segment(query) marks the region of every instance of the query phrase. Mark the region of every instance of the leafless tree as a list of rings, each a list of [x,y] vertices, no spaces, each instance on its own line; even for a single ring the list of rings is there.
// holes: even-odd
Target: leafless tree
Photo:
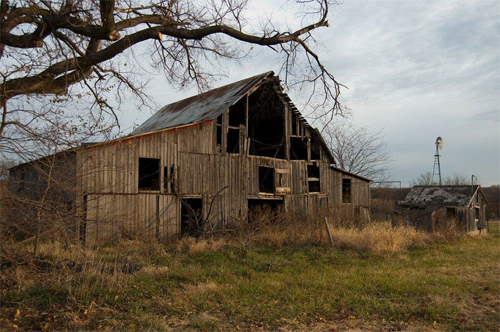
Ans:
[[[28,0],[0,0],[0,105],[1,109],[0,136],[2,149],[14,140],[25,139],[32,140],[53,128],[62,129],[59,139],[63,141],[101,133],[108,134],[119,118],[110,101],[119,102],[129,95],[125,91],[132,91],[141,105],[150,103],[143,89],[150,73],[162,71],[169,82],[177,86],[184,86],[194,81],[200,89],[205,89],[224,67],[223,60],[238,61],[247,55],[244,45],[253,45],[271,48],[282,58],[284,78],[291,85],[311,83],[316,94],[321,93],[323,102],[333,114],[340,111],[339,86],[332,74],[326,69],[314,50],[315,40],[313,34],[316,29],[329,26],[328,17],[333,0],[296,0],[293,7],[301,17],[301,25],[292,29],[282,28],[278,20],[267,20],[260,29],[251,28],[245,11],[248,6],[247,0],[223,0],[203,1],[181,0],[136,1],[128,0],[56,0],[52,1]],[[90,100],[90,105],[81,103]],[[71,108],[64,106],[71,102]]]
[[[410,185],[413,186],[417,186],[417,185],[421,186],[425,186],[432,185],[433,183],[433,176],[432,172],[428,172],[430,171],[423,173],[419,174],[416,178],[410,181]]]
[[[454,172],[451,176],[447,176],[444,181],[444,185],[471,185],[471,177],[463,174],[462,173]],[[474,184],[478,184],[476,180]]]
[[[447,176],[443,181],[443,185],[471,185],[471,178],[463,174],[456,172],[454,172],[451,176]],[[421,185],[426,186],[437,185],[433,180],[433,173],[429,171],[424,173],[419,174],[416,178],[410,181],[411,186]]]
[[[339,166],[348,171],[359,174],[378,181],[383,181],[388,179],[389,175],[389,164],[391,160],[391,156],[385,139],[381,131],[377,132],[370,132],[368,128],[364,127],[356,127],[347,119],[343,118],[335,121],[331,121],[323,130],[323,134]]]

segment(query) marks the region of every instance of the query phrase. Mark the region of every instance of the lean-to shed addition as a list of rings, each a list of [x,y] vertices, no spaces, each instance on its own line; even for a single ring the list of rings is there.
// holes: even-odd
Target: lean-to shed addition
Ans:
[[[465,232],[478,230],[478,226],[484,228],[485,226],[485,212],[487,200],[481,187],[477,185],[465,185],[463,186],[414,186],[400,205],[403,209],[406,219],[411,223],[418,227],[431,232],[448,229],[452,227]]]
[[[304,214],[314,214],[321,210],[347,218],[368,219],[370,203],[370,179],[337,168],[333,157],[318,131],[310,126],[283,91],[278,78],[271,71],[164,106],[128,136],[115,140],[78,148],[66,153],[74,160],[74,184],[69,190],[74,200],[73,205],[79,218],[76,234],[82,241],[91,243],[114,237],[125,237],[140,234],[166,240],[175,235],[195,233],[201,229],[232,226],[251,220],[254,211],[264,207],[274,211],[279,210]],[[23,164],[14,169],[14,177],[23,173]]]

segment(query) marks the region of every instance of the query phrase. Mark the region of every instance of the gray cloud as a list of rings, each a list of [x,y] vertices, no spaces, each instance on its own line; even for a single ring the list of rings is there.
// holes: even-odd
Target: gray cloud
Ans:
[[[433,169],[433,144],[436,136],[443,136],[448,143],[446,152],[447,172],[475,173],[487,184],[499,183],[499,138],[498,115],[500,111],[500,9],[497,0],[487,1],[446,0],[436,1],[409,1],[383,0],[378,1],[348,1],[338,8],[334,15],[333,28],[328,32],[327,45],[331,52],[328,56],[328,65],[349,88],[344,94],[344,100],[352,108],[356,122],[377,130],[384,129],[394,156],[393,174],[399,180],[408,181],[422,172]]]
[[[489,122],[494,122],[499,123],[500,121],[500,110],[496,109],[498,110],[494,110],[481,112],[470,117],[470,119],[474,121]]]

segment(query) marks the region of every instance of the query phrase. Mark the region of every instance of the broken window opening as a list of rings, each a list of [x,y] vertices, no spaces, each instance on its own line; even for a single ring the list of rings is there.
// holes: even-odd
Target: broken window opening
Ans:
[[[181,235],[186,236],[194,236],[196,237],[201,235],[203,230],[203,215],[202,217],[203,199],[201,198],[185,198],[181,200]]]
[[[240,130],[238,129],[229,128],[228,130],[227,139],[227,152],[230,153],[239,153],[240,151],[239,147],[240,137]]]
[[[248,205],[248,223],[259,224],[271,222],[276,222],[279,217],[283,211],[283,200],[267,199],[248,199],[247,203]]]
[[[275,192],[275,172],[274,168],[265,166],[259,166],[259,192],[264,193],[270,193],[274,194]]]
[[[452,207],[447,207],[446,210],[446,215],[448,219],[456,219],[457,213],[457,209]]]
[[[249,154],[254,155],[285,159],[285,121],[284,117],[285,113],[285,107],[282,101],[274,90],[272,83],[262,85],[259,89],[249,96],[249,107],[248,130],[248,134],[250,141]]]
[[[309,180],[308,183],[308,187],[309,193],[319,193],[320,191],[320,181],[313,181]]]
[[[351,179],[342,179],[342,199],[343,203],[351,203]]]
[[[319,166],[318,166],[314,164],[310,164],[312,165],[307,165],[308,178],[318,178],[319,180],[320,174],[320,170]]]
[[[139,158],[138,186],[138,190],[160,190],[160,159],[152,158]]]
[[[316,192],[320,192],[320,171],[319,166],[315,165],[307,165],[308,185],[308,189],[309,193]]]
[[[307,160],[307,141],[305,138],[299,137],[290,137],[290,159],[293,160]]]

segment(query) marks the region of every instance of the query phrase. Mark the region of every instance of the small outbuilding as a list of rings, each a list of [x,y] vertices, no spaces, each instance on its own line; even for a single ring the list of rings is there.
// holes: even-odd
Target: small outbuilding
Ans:
[[[414,186],[407,195],[400,205],[401,209],[406,221],[418,228],[433,232],[454,229],[467,232],[485,229],[486,222],[485,217],[485,209],[488,201],[483,191],[479,185],[454,185],[452,186]]]

